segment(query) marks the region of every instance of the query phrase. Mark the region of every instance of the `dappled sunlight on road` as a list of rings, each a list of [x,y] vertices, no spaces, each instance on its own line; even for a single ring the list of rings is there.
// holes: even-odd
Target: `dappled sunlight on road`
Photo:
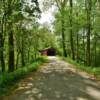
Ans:
[[[9,96],[2,100],[100,100],[100,84],[93,80],[88,77],[84,77],[84,75],[79,74],[76,70],[72,68],[70,64],[64,62],[55,57],[49,57],[49,59],[48,63],[42,66],[38,72],[34,74],[29,77],[28,77],[24,80],[21,81],[18,88]]]

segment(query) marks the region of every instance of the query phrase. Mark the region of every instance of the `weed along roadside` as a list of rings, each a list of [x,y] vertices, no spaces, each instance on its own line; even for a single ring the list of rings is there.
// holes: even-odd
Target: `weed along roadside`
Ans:
[[[13,72],[7,73],[3,73],[5,74],[0,75],[0,97],[1,97],[8,94],[9,92],[10,94],[10,90],[13,90],[16,86],[17,88],[17,83],[22,79],[26,77],[28,76],[26,75],[28,75],[32,72],[34,72],[38,70],[40,65],[41,65],[46,62],[47,62],[47,58],[45,57],[40,57],[42,58],[38,58],[36,61],[29,65],[24,67],[22,67],[18,69]]]
[[[60,57],[60,59],[61,59],[68,62],[69,63],[73,65],[71,66],[75,66],[73,67],[77,70],[83,71],[89,74],[90,74],[90,76],[94,79],[98,81],[100,81],[100,67],[87,66],[76,62],[77,61],[73,61],[73,60],[69,58],[66,58],[62,57],[64,58]]]

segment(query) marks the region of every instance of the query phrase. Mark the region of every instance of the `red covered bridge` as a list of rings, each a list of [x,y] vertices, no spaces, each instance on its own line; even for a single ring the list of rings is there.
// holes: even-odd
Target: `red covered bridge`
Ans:
[[[41,55],[50,56],[55,56],[56,52],[54,48],[45,48],[47,49],[40,50]]]

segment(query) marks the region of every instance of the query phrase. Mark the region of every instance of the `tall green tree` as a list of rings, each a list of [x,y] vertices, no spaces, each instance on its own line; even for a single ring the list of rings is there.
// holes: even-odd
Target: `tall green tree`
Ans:
[[[91,28],[91,13],[92,1],[90,0],[86,0],[85,3],[86,7],[87,19],[87,27],[86,25],[87,31],[87,49],[86,53],[87,51],[86,55],[88,56],[86,56],[87,60],[86,58],[87,62],[87,65],[90,66],[91,64],[91,59],[90,46],[90,42]]]
[[[73,0],[69,0],[70,8],[70,19],[69,17],[70,23],[70,37],[71,49],[72,55],[72,59],[75,60],[74,45],[73,42]]]
[[[63,54],[64,57],[67,57],[66,47],[65,40],[65,13],[67,2],[67,0],[62,0],[64,1],[60,0],[55,0],[60,13],[61,17],[61,25],[62,29],[61,30],[62,40]]]

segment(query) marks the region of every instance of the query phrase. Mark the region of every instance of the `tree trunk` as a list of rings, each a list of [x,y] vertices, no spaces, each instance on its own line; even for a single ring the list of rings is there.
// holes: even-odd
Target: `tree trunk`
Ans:
[[[5,67],[4,54],[4,34],[3,36],[4,32],[4,27],[3,27],[5,15],[4,15],[1,22],[1,26],[0,39],[0,58],[2,71],[3,73],[5,71]]]
[[[22,37],[22,45],[21,52],[21,56],[22,66],[25,66],[25,62],[24,55],[24,41]]]
[[[70,39],[71,47],[72,59],[75,60],[74,45],[73,44],[73,31],[72,26],[73,28],[72,21],[72,13],[73,5],[73,1],[71,0],[69,0],[70,4],[70,29],[71,27],[70,32]]]
[[[8,26],[8,35],[9,49],[9,60],[8,64],[9,72],[15,71],[14,70],[14,41],[12,29],[12,23],[9,23]]]
[[[84,66],[86,63],[86,55],[85,52],[86,54],[85,50],[86,52],[85,45],[85,29],[83,29],[83,48],[84,58],[83,56],[84,62]]]
[[[94,46],[94,57],[95,55],[94,59],[95,57],[94,62],[95,67],[96,65],[97,57],[96,59],[97,55],[97,42],[96,37],[95,35]]]
[[[63,52],[63,56],[66,57],[67,57],[67,55],[65,43],[65,35],[64,31],[65,33],[64,24],[64,19],[62,17],[62,23],[61,21],[62,25],[62,40]]]
[[[30,48],[29,46],[28,55],[28,64],[30,61]]]
[[[24,52],[22,50],[21,54],[22,66],[25,66],[24,56]]]
[[[3,73],[5,70],[5,66],[4,55],[4,51],[3,53],[4,49],[3,51],[4,46],[3,37],[2,33],[0,31],[0,58],[2,70]]]
[[[77,32],[77,62],[79,62],[79,36]]]
[[[17,54],[16,61],[16,69],[18,69],[19,59],[20,52],[17,50]]]
[[[91,64],[91,60],[90,55],[91,57],[90,52],[90,41],[91,27],[91,0],[86,1],[87,5],[86,3],[87,7],[86,10],[87,8],[87,48],[86,52],[87,64],[89,67]]]
[[[87,65],[90,66],[91,65],[90,54],[90,34],[91,30],[90,32],[90,26],[88,26],[87,39],[87,54],[86,52],[87,58]]]

